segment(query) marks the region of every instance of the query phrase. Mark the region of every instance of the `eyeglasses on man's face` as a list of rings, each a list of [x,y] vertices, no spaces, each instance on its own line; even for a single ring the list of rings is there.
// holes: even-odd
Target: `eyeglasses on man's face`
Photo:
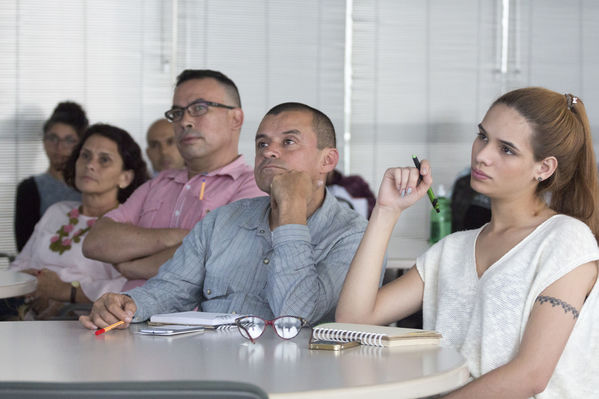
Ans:
[[[272,326],[276,334],[281,338],[287,340],[294,338],[299,334],[302,328],[310,324],[303,318],[295,316],[281,316],[271,320],[266,320],[256,316],[244,316],[236,319],[235,322],[241,335],[253,343],[263,334],[268,325]]]
[[[57,146],[62,145],[67,148],[72,148],[76,145],[77,145],[79,141],[78,139],[71,136],[67,136],[67,137],[60,139],[57,135],[53,134],[50,134],[44,137],[44,141],[54,146]]]
[[[164,114],[168,121],[172,122],[176,122],[180,121],[183,117],[186,110],[192,117],[198,117],[203,115],[208,112],[209,107],[217,107],[229,109],[234,109],[236,107],[208,101],[201,100],[197,100],[184,107],[174,106]]]

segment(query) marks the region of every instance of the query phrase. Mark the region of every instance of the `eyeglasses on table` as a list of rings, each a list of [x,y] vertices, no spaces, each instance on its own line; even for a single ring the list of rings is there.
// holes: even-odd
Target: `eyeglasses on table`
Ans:
[[[278,317],[272,320],[266,320],[257,316],[245,316],[237,318],[235,322],[241,335],[255,344],[255,340],[262,336],[268,325],[270,325],[278,336],[283,339],[288,340],[297,336],[303,327],[310,327],[308,321],[301,317],[295,316],[289,316],[288,315]]]

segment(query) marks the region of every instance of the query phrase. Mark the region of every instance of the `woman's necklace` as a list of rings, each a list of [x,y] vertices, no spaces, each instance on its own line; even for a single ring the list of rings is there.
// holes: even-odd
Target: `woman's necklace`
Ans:
[[[57,252],[61,255],[66,251],[70,250],[72,242],[79,243],[82,236],[88,232],[94,224],[96,220],[96,218],[88,220],[86,228],[77,230],[71,238],[68,237],[78,223],[80,214],[82,214],[82,205],[73,209],[66,214],[68,216],[69,220],[68,224],[62,225],[59,230],[56,231],[57,234],[50,238],[50,250]]]

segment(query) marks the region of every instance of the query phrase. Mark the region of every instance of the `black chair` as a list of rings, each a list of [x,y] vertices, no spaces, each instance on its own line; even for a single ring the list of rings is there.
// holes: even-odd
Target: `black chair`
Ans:
[[[0,252],[0,270],[4,270],[14,261],[16,256],[13,254],[2,252]]]
[[[138,381],[134,382],[93,382],[71,383],[21,382],[0,382],[0,397],[13,398],[73,399],[86,398],[100,399],[107,398],[164,398],[168,399],[183,398],[216,399],[267,399],[268,395],[260,388],[252,384],[228,381]]]
[[[0,252],[0,258],[5,258],[7,259],[9,263],[15,260],[16,256],[13,254],[6,253],[4,252]]]
[[[484,195],[477,192],[472,189],[470,183],[470,173],[459,178],[454,182],[451,199],[452,219],[452,232],[465,230],[476,229],[489,222],[491,218],[490,199]]]

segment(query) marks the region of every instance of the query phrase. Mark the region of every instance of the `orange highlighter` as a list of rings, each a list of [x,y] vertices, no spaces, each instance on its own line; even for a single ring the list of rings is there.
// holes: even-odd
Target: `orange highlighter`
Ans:
[[[106,327],[95,331],[95,335],[99,335],[106,332],[111,330],[117,327],[122,324],[124,324],[124,321],[119,321],[115,323]]]

